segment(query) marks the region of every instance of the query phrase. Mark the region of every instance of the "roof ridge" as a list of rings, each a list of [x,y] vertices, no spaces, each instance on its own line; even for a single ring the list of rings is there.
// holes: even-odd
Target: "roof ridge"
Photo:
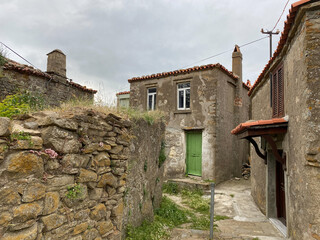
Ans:
[[[219,63],[215,63],[217,64],[210,64],[198,66],[190,67],[190,68],[174,70],[172,71],[159,73],[147,75],[139,77],[134,77],[128,80],[129,83],[135,81],[147,80],[148,79],[163,78],[172,75],[176,75],[188,73],[198,71],[210,69],[217,68],[221,70],[231,77],[235,79],[239,79],[240,78]]]
[[[35,68],[32,66],[26,64],[22,64],[15,61],[11,59],[7,58],[6,57],[7,61],[3,66],[3,69],[7,70],[11,70],[16,71],[18,72],[32,75],[45,78],[48,79],[52,79],[52,76],[49,74],[37,68]],[[77,83],[71,81],[67,81],[68,84],[75,87],[83,90],[84,91],[95,93],[98,91],[96,90],[94,90],[81,85]]]

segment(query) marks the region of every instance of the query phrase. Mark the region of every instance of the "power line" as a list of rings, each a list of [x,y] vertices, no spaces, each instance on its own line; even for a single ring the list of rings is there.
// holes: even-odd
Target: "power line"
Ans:
[[[38,68],[22,56],[8,46],[2,42],[0,40],[0,43],[15,54],[21,58],[35,68],[41,70]]]
[[[229,52],[233,50],[233,48],[231,49],[229,49],[219,53],[206,58],[200,60],[190,64],[183,67],[181,68],[185,68],[187,67],[204,61],[215,57]],[[266,38],[269,38],[267,37],[263,37],[252,41],[239,46],[240,48],[254,43],[262,40]]]
[[[271,31],[272,33],[273,31],[276,27],[278,24],[280,20],[283,15],[283,13],[284,13],[287,6],[290,0],[288,0],[285,5],[283,10],[280,16],[275,25]]]

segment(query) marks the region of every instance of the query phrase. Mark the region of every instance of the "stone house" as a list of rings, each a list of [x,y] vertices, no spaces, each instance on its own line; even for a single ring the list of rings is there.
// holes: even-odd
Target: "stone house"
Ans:
[[[251,150],[252,184],[252,195],[257,204],[270,220],[290,239],[320,239],[320,112],[319,108],[320,96],[320,1],[304,0],[292,4],[278,47],[249,92],[252,103],[252,121],[241,124],[231,132],[242,139],[246,139],[254,145]]]
[[[117,107],[123,108],[127,108],[129,107],[130,97],[130,91],[123,91],[125,92],[120,92],[116,93],[117,101]]]
[[[47,73],[27,65],[21,64],[9,59],[7,61],[3,66],[0,66],[0,100],[2,100],[8,95],[13,94],[20,90],[21,91],[27,90],[39,94],[41,94],[49,105],[57,105],[72,98],[89,99],[93,100],[96,90],[90,89],[74,82],[66,76],[66,55],[60,50],[56,49],[49,53],[48,52],[47,67]]]
[[[241,176],[241,165],[248,160],[249,146],[244,142],[240,142],[228,133],[238,124],[249,119],[249,107],[248,86],[242,82],[242,55],[238,46],[236,46],[232,55],[232,73],[220,64],[213,64],[144,76],[129,79],[130,87],[130,106],[142,110],[160,110],[167,113],[167,121],[165,141],[167,156],[165,167],[165,177],[170,178],[184,178],[185,174],[199,176],[203,179],[211,179],[217,183],[229,179],[234,176]]]

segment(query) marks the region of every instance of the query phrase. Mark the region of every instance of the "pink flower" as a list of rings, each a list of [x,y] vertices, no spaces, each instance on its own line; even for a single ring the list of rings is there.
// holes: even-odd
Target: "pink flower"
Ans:
[[[45,149],[45,151],[44,152],[49,155],[49,157],[53,159],[58,157],[58,152],[57,154],[54,150],[50,149]]]
[[[103,142],[99,142],[99,146],[102,147],[103,147]]]

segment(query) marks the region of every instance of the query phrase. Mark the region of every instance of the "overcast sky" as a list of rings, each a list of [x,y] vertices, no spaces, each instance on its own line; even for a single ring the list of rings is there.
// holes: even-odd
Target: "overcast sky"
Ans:
[[[271,30],[281,14],[287,0],[224,0],[80,0],[0,0],[0,41],[12,48],[40,69],[46,72],[46,54],[55,49],[61,49],[67,56],[67,76],[76,82],[99,91],[98,97],[107,102],[111,102],[115,98],[115,92],[129,90],[128,79],[134,77],[212,63],[220,63],[230,70],[232,50],[235,44],[242,45],[265,36],[260,33],[261,28]],[[241,48],[243,55],[243,81],[249,79],[254,82],[269,59],[269,39],[265,39]],[[285,18],[291,5],[296,0],[291,0],[288,5],[282,18],[277,27],[282,32]],[[201,62],[197,61],[230,49],[228,53]],[[10,58],[21,63],[26,63],[12,53],[8,52]],[[273,38],[273,49],[275,51],[280,35]]]

